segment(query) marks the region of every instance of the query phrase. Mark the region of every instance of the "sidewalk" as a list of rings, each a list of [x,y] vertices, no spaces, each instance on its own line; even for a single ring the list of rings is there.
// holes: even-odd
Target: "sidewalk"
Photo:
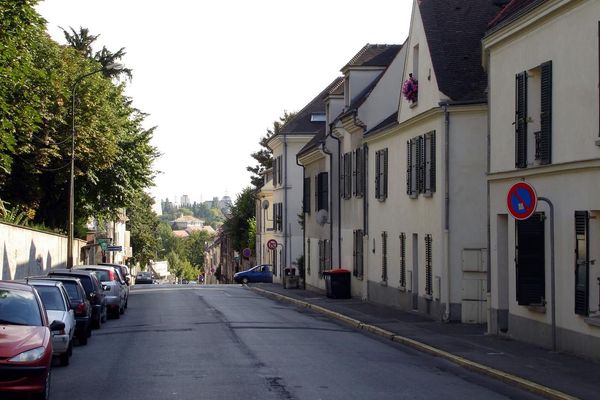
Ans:
[[[450,324],[434,321],[416,313],[408,312],[355,299],[331,299],[322,294],[299,289],[284,289],[280,284],[250,284],[251,289],[266,296],[308,308],[354,326],[395,341],[449,360],[465,367],[521,387],[549,398],[560,399],[600,399],[600,364],[567,354],[557,353],[532,345],[493,335],[485,335],[485,326],[454,323]]]

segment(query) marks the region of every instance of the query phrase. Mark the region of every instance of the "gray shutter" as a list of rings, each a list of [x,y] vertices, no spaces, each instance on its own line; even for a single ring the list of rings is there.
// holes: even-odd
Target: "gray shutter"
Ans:
[[[380,198],[380,192],[381,194],[380,188],[381,184],[380,179],[380,162],[381,152],[377,150],[376,154],[375,163],[375,198],[378,199]]]
[[[311,180],[309,176],[309,178],[304,178],[304,183],[303,208],[303,212],[306,213],[310,214],[311,211],[310,198],[311,200],[310,193]]]
[[[416,164],[417,172],[416,193],[424,193],[425,169],[424,144],[424,140],[422,136],[418,136],[415,140],[416,140],[416,147],[417,147],[416,151],[417,157]]]
[[[425,238],[425,264],[426,274],[425,291],[427,295],[433,295],[432,286],[433,281],[432,278],[432,238],[431,234],[426,234],[424,240]]]
[[[589,268],[590,263],[589,256],[589,215],[587,211],[575,211],[575,301],[575,313],[581,315],[587,316],[589,313]]]
[[[353,234],[353,246],[352,250],[353,264],[353,276],[358,276],[357,249],[357,235],[358,231],[354,229]]]
[[[318,174],[315,177],[315,189],[314,193],[315,201],[315,211],[318,211],[319,209],[319,196],[321,188],[320,187],[320,182]]]
[[[399,281],[400,287],[406,287],[406,236],[404,232],[399,235],[400,241],[400,283]]]
[[[278,159],[274,157],[272,166],[273,170],[273,186],[277,186],[277,169]]]
[[[430,194],[435,192],[436,170],[436,142],[435,131],[431,131],[425,135],[425,153],[426,160],[425,181],[425,192]]]
[[[412,176],[412,149],[413,141],[412,139],[408,141],[407,142],[407,158],[406,181],[406,192],[409,196],[413,194],[412,189],[413,185]]]
[[[383,150],[383,170],[382,174],[383,186],[383,198],[386,199],[388,195],[388,150],[387,148]]]
[[[381,235],[382,249],[382,263],[381,278],[383,282],[387,282],[387,232],[383,231]]]
[[[541,65],[541,108],[540,123],[541,128],[539,150],[539,158],[541,164],[551,164],[552,132],[552,62],[549,61]]]
[[[516,221],[517,238],[516,255],[516,291],[517,303],[520,305],[543,304],[545,297],[545,240],[544,217],[543,213],[535,213],[529,219]]]
[[[340,177],[339,186],[340,188],[339,193],[340,197],[345,198],[346,196],[346,163],[347,157],[346,159],[346,154],[342,154],[340,162],[341,166],[340,171]]]
[[[523,72],[516,75],[516,96],[515,103],[516,107],[515,112],[515,168],[526,168],[527,164],[527,72]]]

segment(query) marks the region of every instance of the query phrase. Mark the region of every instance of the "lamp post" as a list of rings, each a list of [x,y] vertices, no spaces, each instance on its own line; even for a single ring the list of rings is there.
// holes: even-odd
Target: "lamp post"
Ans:
[[[122,66],[119,64],[109,64],[85,74],[78,76],[74,81],[71,87],[72,101],[72,135],[70,169],[69,205],[68,216],[68,227],[67,250],[67,268],[73,268],[73,252],[74,230],[74,173],[75,151],[75,108],[76,90],[77,86],[84,78],[103,71],[117,71],[122,70]]]

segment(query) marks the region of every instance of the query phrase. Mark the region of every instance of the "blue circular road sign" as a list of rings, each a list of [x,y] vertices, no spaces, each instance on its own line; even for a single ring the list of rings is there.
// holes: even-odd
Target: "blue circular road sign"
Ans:
[[[507,206],[508,210],[513,217],[518,220],[524,220],[530,217],[535,212],[537,205],[537,196],[534,188],[526,182],[518,182],[511,186],[508,192],[507,199]]]

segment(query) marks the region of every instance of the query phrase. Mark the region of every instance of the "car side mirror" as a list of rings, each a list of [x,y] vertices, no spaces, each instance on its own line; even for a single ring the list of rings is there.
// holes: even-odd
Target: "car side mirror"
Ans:
[[[109,291],[110,289],[111,288],[107,285],[102,285],[102,289],[105,291]]]
[[[57,331],[61,331],[65,329],[65,325],[64,322],[56,320],[55,320],[49,325],[49,329],[53,332]]]

